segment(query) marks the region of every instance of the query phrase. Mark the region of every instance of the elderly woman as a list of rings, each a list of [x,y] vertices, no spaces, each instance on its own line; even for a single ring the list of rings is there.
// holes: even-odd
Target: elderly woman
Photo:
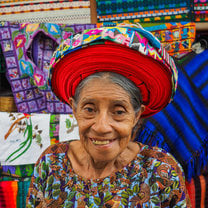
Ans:
[[[129,207],[190,207],[190,203],[185,186],[183,169],[170,154],[156,147],[151,147],[134,141],[134,136],[140,120],[156,113],[165,107],[171,100],[175,92],[177,80],[177,72],[174,62],[156,38],[142,28],[130,25],[121,25],[114,27],[106,27],[87,30],[64,41],[54,54],[51,64],[51,83],[52,89],[59,99],[71,106],[75,117],[78,123],[80,140],[66,142],[53,145],[46,149],[37,162],[34,170],[27,201],[27,207],[77,207],[81,208],[94,207],[114,208]]]

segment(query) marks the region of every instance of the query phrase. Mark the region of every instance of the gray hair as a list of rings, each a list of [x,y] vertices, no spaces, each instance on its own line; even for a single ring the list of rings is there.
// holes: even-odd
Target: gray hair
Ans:
[[[81,91],[86,85],[89,81],[95,78],[100,78],[98,79],[105,77],[111,81],[112,81],[113,84],[116,84],[123,88],[130,96],[130,101],[132,105],[135,112],[135,114],[139,112],[142,102],[142,97],[139,89],[132,81],[120,74],[112,72],[98,72],[89,76],[80,82],[76,89],[74,97],[75,105],[76,106],[79,100],[79,98]]]

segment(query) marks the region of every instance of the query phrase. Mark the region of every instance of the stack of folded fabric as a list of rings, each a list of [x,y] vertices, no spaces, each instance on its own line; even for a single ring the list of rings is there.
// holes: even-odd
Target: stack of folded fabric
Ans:
[[[60,1],[54,0],[46,0],[42,1],[38,0],[19,0],[17,1],[0,1],[0,21],[5,21],[28,22],[39,22],[46,23],[44,22],[57,23],[62,23],[72,24],[76,23],[79,24],[83,24],[90,23],[90,0],[69,0],[71,1],[65,0]]]
[[[191,20],[193,17],[193,2],[189,0],[162,0],[158,1],[144,0],[127,0],[123,1],[119,0],[108,1],[102,0],[97,2],[97,16],[98,22],[120,21],[121,20],[133,20],[137,22],[169,22],[182,21]]]
[[[195,22],[207,22],[208,20],[208,0],[194,0],[194,8],[195,18]]]

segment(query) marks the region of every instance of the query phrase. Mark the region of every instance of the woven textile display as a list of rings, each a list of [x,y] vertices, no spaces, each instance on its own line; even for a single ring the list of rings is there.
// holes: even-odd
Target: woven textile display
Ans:
[[[44,1],[36,0],[17,0],[19,1],[11,0],[9,1],[3,0],[0,3],[0,21],[5,21],[28,22],[40,22],[44,23],[47,22],[54,23],[58,23],[75,24],[73,23],[81,24],[85,24],[90,23],[90,0],[50,0],[51,1],[43,0]]]
[[[192,51],[191,46],[192,48],[192,43],[194,42],[196,33],[195,24],[196,23],[191,22],[187,22],[173,23],[169,22],[171,23],[151,24],[144,24],[143,26],[155,36],[157,37],[166,49],[170,55],[177,57],[181,57],[183,55]]]
[[[173,101],[163,110],[157,114],[145,120],[142,129],[137,136],[137,139],[142,142],[147,144],[161,146],[169,152],[171,152],[183,167],[188,180],[204,172],[207,172],[208,156],[208,101],[208,72],[207,74],[208,66],[208,50],[206,50],[200,54],[190,53],[181,60],[178,69],[179,74],[178,87]]]
[[[158,38],[164,47],[168,52],[171,55],[175,57],[180,57],[192,51],[192,45],[195,39],[196,32],[195,23],[193,22],[179,22],[181,23],[175,22],[170,22],[168,23],[141,23],[142,26],[147,30],[151,32],[154,36]],[[101,23],[97,23],[97,27],[108,26],[114,26],[118,24],[118,23],[112,22],[105,22]],[[132,22],[129,20],[125,20],[121,22],[124,24],[128,24]],[[120,24],[121,24],[120,20],[119,23]]]
[[[106,0],[97,0],[97,16],[98,22],[118,21],[123,20],[133,20],[140,23],[143,22],[166,22],[185,21],[189,20],[190,22],[193,17],[193,1],[189,0],[181,1],[183,0],[162,0],[158,1],[150,0],[124,0],[126,1],[118,0],[112,0],[114,1]]]
[[[198,22],[207,22],[208,20],[208,0],[194,0],[194,7],[195,21]]]
[[[39,156],[49,145],[63,141],[75,139],[79,139],[78,132],[77,122],[72,114],[30,114],[18,113],[0,112],[0,124],[1,128],[0,137],[0,152],[5,154],[0,154],[0,208],[25,208],[26,198],[33,170],[34,164],[37,160]]]
[[[208,208],[208,176],[206,173],[205,175],[201,175],[191,179],[191,182],[186,182],[186,186],[190,197],[191,203],[193,208]]]
[[[61,103],[55,96],[47,84],[49,63],[53,52],[57,46],[61,41],[74,33],[80,32],[85,29],[95,27],[95,25],[87,24],[80,24],[72,25],[44,23],[23,23],[1,22],[0,27],[0,42],[6,64],[6,75],[11,87],[17,108],[18,112],[22,112],[29,113],[33,112],[64,113],[69,113],[71,110],[68,105]]]

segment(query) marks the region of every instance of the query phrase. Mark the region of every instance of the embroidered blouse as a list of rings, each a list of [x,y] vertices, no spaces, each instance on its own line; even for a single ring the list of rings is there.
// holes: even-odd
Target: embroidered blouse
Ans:
[[[155,147],[151,147],[138,143],[140,147],[140,151],[135,159],[122,169],[105,178],[93,180],[82,178],[74,172],[67,154],[69,141],[53,145],[46,149],[37,162],[35,166],[34,173],[31,182],[27,199],[27,208],[35,207],[40,208],[48,207],[55,208],[61,207],[68,208],[68,207],[75,208],[119,208],[128,207],[132,208],[139,207],[137,208],[146,207],[150,208],[169,207],[191,207],[190,200],[187,193],[184,180],[184,174],[182,168],[170,154],[159,148]]]

